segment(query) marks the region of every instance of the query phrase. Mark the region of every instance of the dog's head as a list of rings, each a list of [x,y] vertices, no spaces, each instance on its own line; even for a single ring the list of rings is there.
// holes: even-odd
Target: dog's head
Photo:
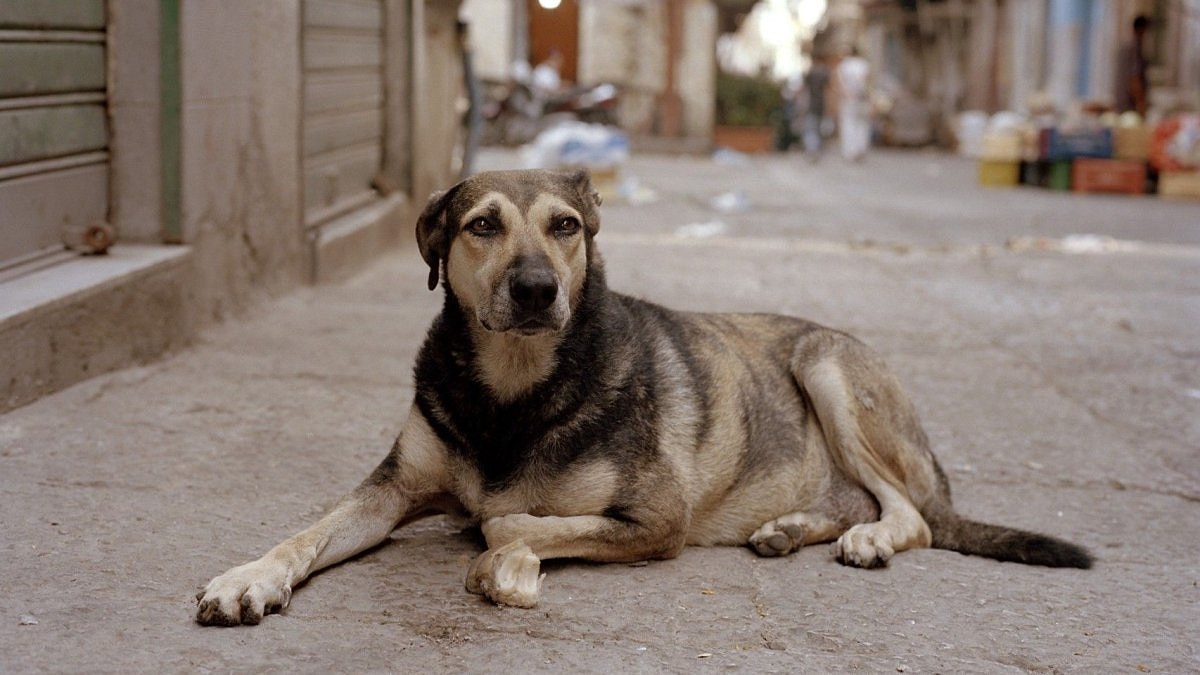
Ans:
[[[432,196],[417,222],[416,234],[421,254],[430,268],[429,289],[436,288],[442,264],[448,291],[486,330],[529,335],[552,333],[565,329],[579,300],[588,269],[591,240],[599,230],[599,196],[592,188],[588,171],[564,172],[535,170],[481,173]]]

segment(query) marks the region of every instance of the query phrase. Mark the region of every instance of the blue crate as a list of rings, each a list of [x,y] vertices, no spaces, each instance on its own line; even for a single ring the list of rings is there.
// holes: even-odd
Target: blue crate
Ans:
[[[1112,129],[1106,129],[1063,132],[1056,129],[1044,129],[1041,135],[1041,159],[1048,161],[1057,161],[1081,158],[1098,158],[1103,159],[1112,158],[1114,150]]]

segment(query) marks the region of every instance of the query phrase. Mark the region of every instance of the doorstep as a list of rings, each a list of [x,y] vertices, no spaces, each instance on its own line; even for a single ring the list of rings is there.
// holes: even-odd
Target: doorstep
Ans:
[[[146,361],[188,342],[192,321],[187,320],[185,295],[191,249],[185,246],[118,244],[103,255],[77,257],[0,282],[0,412],[9,410],[93,376]]]

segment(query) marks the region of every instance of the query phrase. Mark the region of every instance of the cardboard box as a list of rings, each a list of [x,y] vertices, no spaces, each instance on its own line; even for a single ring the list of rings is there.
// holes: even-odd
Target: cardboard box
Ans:
[[[1113,156],[1117,159],[1146,161],[1150,156],[1154,131],[1153,127],[1147,126],[1137,127],[1118,127],[1113,130]]]
[[[983,186],[996,187],[1009,187],[1018,185],[1020,172],[1020,161],[1003,161],[981,160],[979,164],[979,184]]]
[[[1161,171],[1158,177],[1158,192],[1160,196],[1195,199],[1200,199],[1200,172],[1192,171]]]
[[[1144,194],[1147,170],[1145,161],[1109,159],[1076,159],[1072,166],[1072,190],[1079,193],[1108,192],[1126,194]]]

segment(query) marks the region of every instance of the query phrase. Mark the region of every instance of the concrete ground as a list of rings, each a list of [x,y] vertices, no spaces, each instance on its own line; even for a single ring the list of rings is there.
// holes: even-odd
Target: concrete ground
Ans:
[[[549,564],[537,610],[499,609],[462,590],[463,575],[480,542],[437,517],[397,531],[389,543],[315,577],[296,591],[291,607],[254,628],[203,628],[193,623],[194,593],[210,577],[251,558],[316,518],[384,456],[411,400],[410,364],[441,296],[424,290],[425,271],[414,248],[391,254],[349,282],[298,291],[238,322],[211,329],[193,349],[150,365],[99,377],[0,417],[0,671],[585,671],[1153,672],[1200,672],[1200,337],[1200,203],[976,188],[973,163],[941,155],[879,153],[863,165],[773,157],[735,165],[694,158],[636,157],[625,170],[651,203],[606,205],[600,239],[614,287],[682,308],[790,312],[852,331],[886,354],[915,400],[964,514],[1050,533],[1090,546],[1099,559],[1091,571],[1042,569],[931,550],[903,552],[881,571],[842,568],[821,545],[782,559],[759,559],[746,548],[688,549],[676,560],[639,565]],[[744,210],[714,210],[710,200],[732,190],[723,200]],[[489,153],[486,164],[507,165],[513,155]]]

